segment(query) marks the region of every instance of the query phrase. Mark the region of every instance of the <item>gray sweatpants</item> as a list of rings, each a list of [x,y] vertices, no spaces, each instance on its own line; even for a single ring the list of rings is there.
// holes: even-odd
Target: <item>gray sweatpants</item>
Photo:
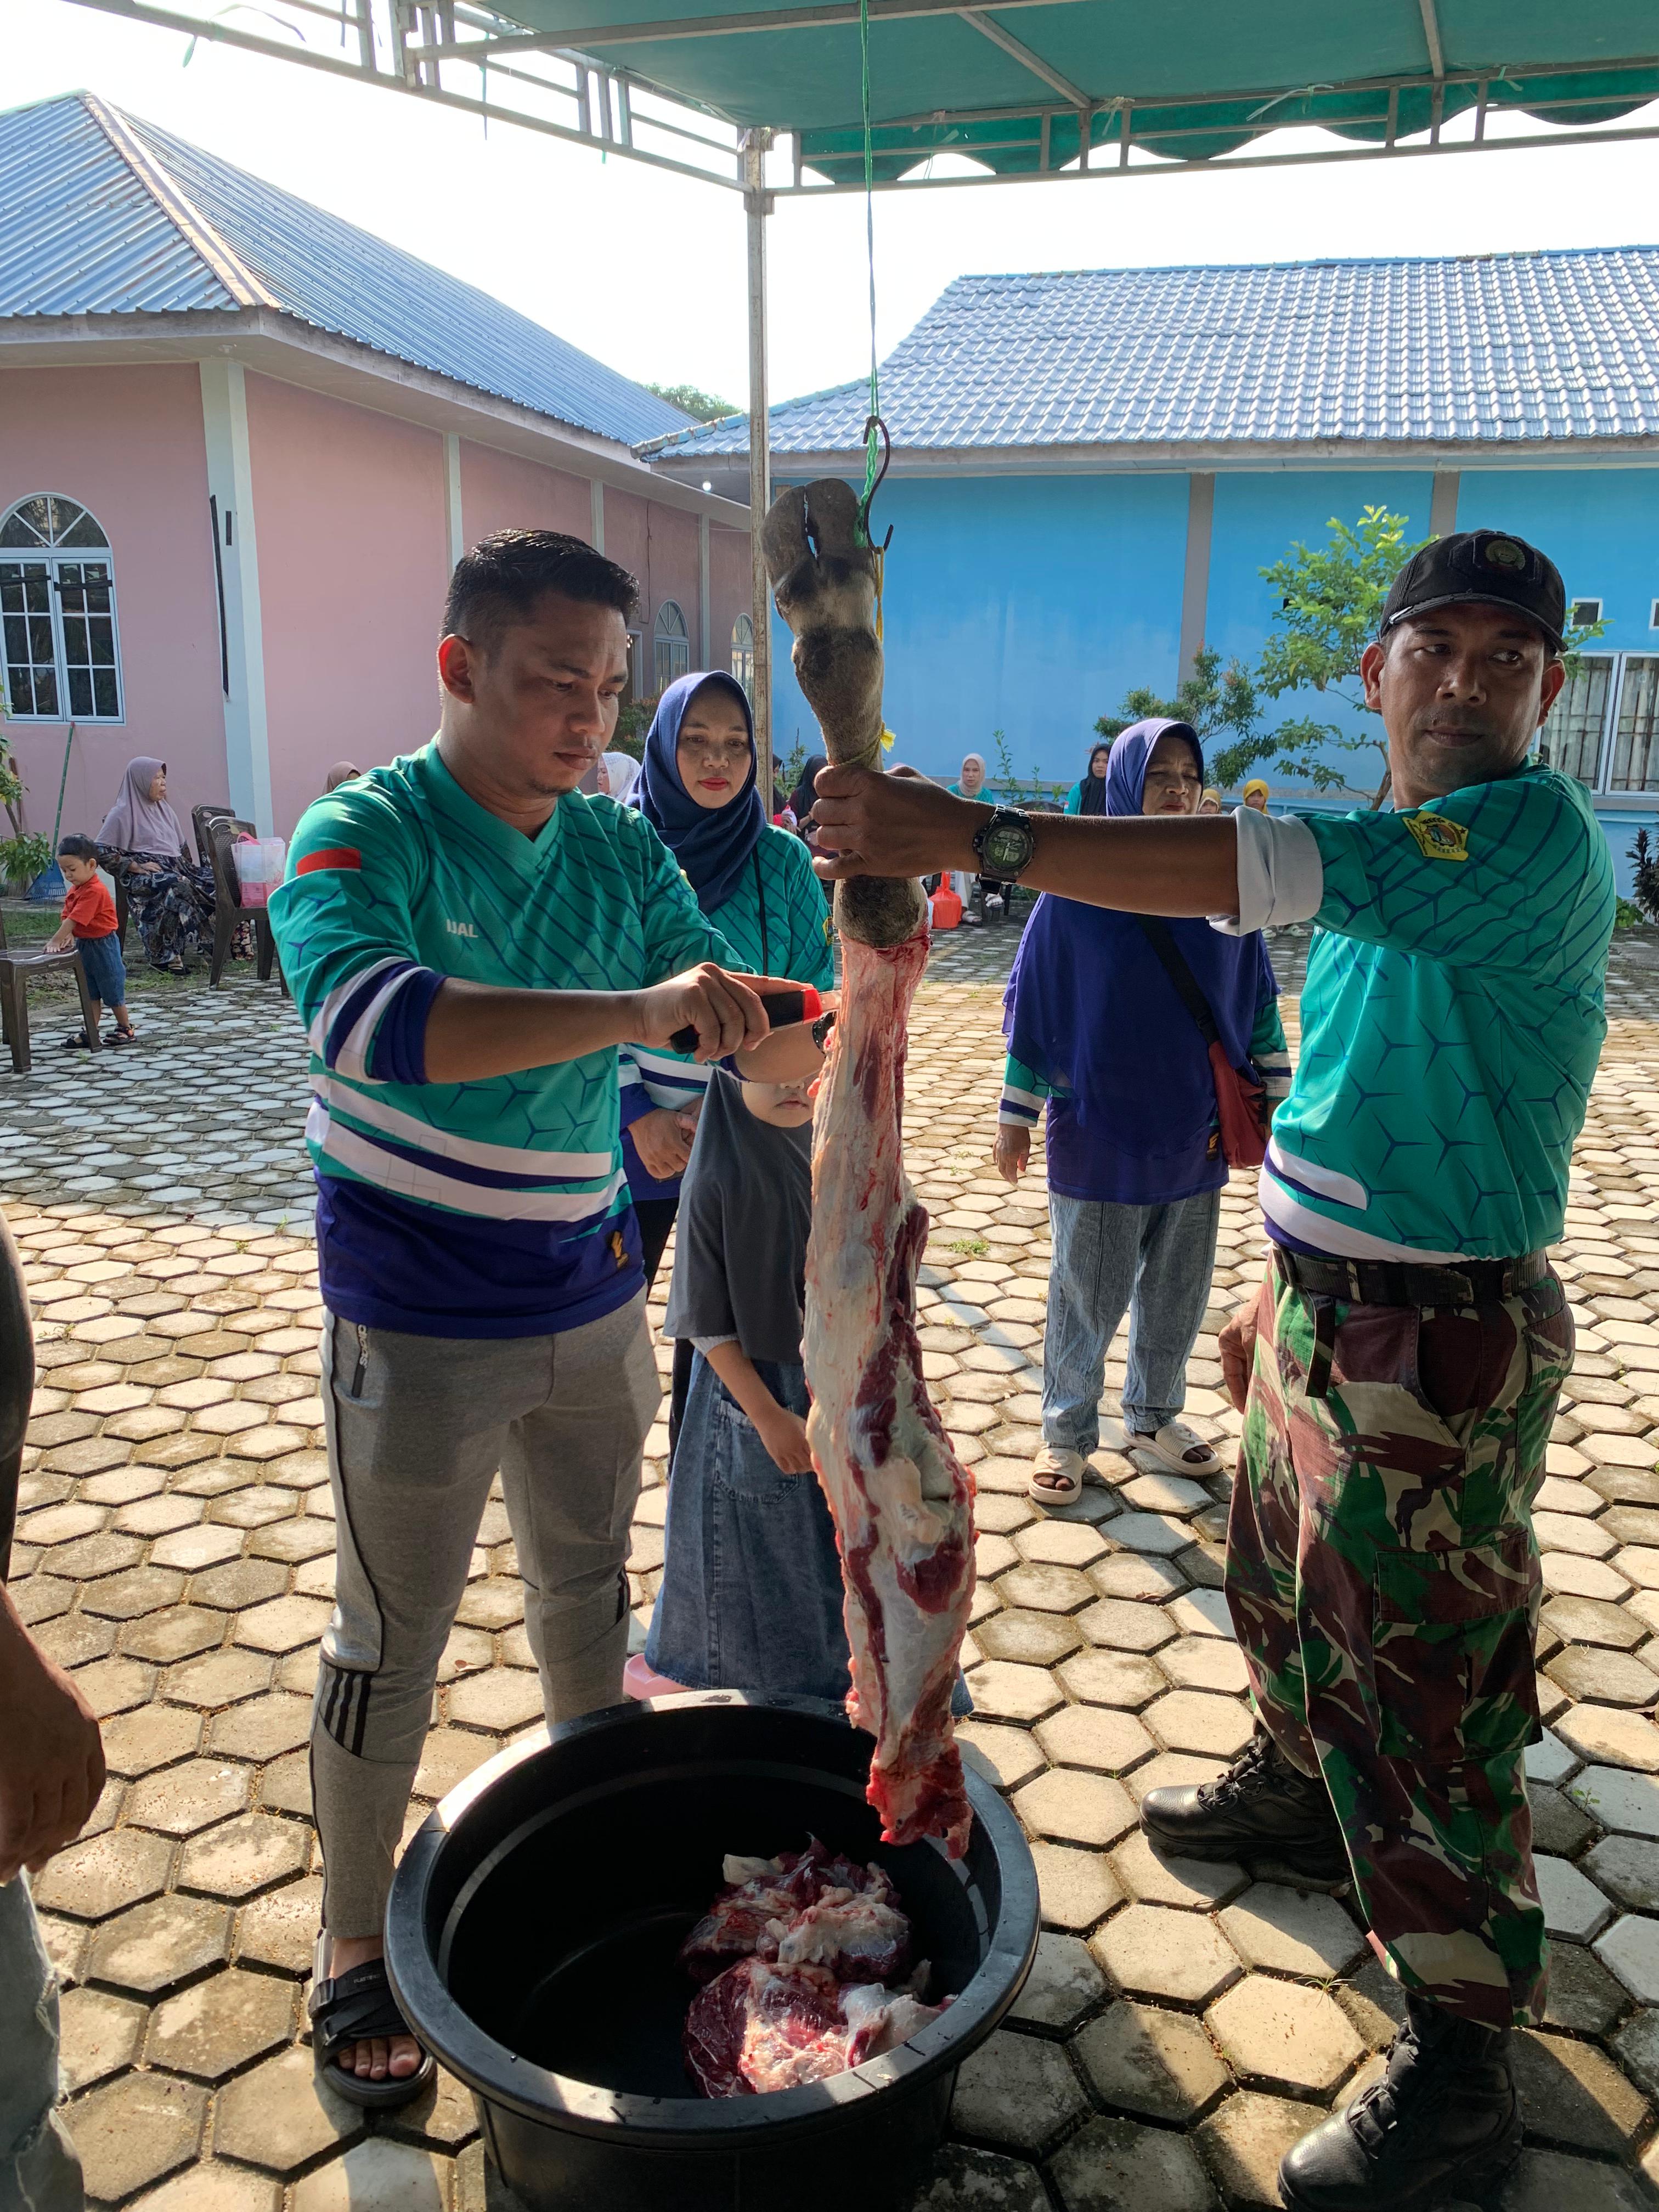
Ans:
[[[447,1339],[373,1330],[328,1316],[321,1352],[331,1476],[337,1518],[336,1610],[324,1641],[310,1735],[313,1801],[325,1860],[324,1924],[338,1937],[380,1934],[403,1822],[429,1722],[438,1668],[463,1593],[480,1520],[498,1468],[524,1584],[526,1623],[549,1721],[568,1719],[620,1700],[629,1618],[625,1565],[645,1437],[660,1400],[641,1294],[614,1315],[558,1334],[503,1340]]]

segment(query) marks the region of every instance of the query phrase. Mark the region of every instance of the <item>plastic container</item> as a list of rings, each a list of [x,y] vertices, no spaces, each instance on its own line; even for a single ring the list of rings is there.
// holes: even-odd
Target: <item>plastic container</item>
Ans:
[[[279,837],[261,840],[244,837],[232,845],[240,891],[240,902],[244,908],[265,907],[269,893],[281,884],[285,863],[286,842]]]
[[[963,902],[947,881],[933,894],[930,908],[930,927],[936,931],[954,929],[960,925],[963,915]]]
[[[621,1706],[528,1739],[479,1768],[441,1804],[408,1845],[395,1877],[386,1922],[388,1970],[403,2012],[422,2041],[473,2092],[488,2148],[504,2179],[532,2212],[878,2212],[903,2201],[943,2136],[957,2068],[1002,2019],[1028,1974],[1039,1929],[1036,1872],[1016,1819],[988,1785],[967,1775],[974,1823],[965,1858],[952,1863],[937,1844],[885,1848],[864,1796],[872,1743],[832,1706],[799,1699],[762,1706],[726,1691]],[[800,1849],[809,1835],[884,1867],[898,1887],[937,1993],[956,1993],[942,2018],[897,2051],[828,2081],[774,2094],[711,2101],[696,2095],[680,2058],[680,2034],[694,1987],[675,1962],[678,1944],[719,1887],[722,1855]]]

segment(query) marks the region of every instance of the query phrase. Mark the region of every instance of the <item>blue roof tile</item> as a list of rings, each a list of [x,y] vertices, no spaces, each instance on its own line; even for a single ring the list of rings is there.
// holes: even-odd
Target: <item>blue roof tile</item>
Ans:
[[[910,451],[1317,441],[1504,442],[1659,436],[1659,247],[1638,246],[1432,259],[1361,260],[969,276],[954,281],[880,368],[881,400],[896,450]],[[869,384],[861,380],[778,404],[770,416],[774,454],[860,451]],[[747,453],[747,419],[740,416],[651,444],[653,456],[708,458]]]
[[[108,110],[208,234],[208,246],[232,257],[280,311],[319,329],[606,438],[631,445],[684,428],[690,419],[679,410],[485,293],[138,118]],[[229,309],[244,304],[98,121],[98,104],[76,94],[0,115],[0,203],[8,211],[0,239],[0,317]]]

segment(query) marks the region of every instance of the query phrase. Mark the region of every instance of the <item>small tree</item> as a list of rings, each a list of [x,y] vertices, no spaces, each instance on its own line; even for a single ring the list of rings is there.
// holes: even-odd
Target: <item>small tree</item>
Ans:
[[[1638,829],[1629,856],[1633,865],[1632,890],[1633,902],[1648,921],[1659,923],[1659,856],[1655,854],[1646,828]]]
[[[1188,722],[1205,743],[1210,773],[1222,787],[1237,787],[1259,759],[1273,759],[1279,768],[1322,790],[1343,787],[1343,775],[1320,757],[1326,733],[1320,725],[1306,721],[1287,725],[1268,734],[1260,729],[1261,710],[1255,678],[1237,659],[1224,668],[1218,651],[1203,647],[1195,654],[1193,672],[1167,701],[1146,686],[1128,692],[1117,714],[1100,716],[1094,726],[1103,738],[1112,738],[1139,720],[1166,718]],[[1228,739],[1211,755],[1211,739]]]
[[[744,411],[729,402],[707,393],[691,384],[668,385],[648,381],[645,387],[664,400],[701,422],[709,422]]]

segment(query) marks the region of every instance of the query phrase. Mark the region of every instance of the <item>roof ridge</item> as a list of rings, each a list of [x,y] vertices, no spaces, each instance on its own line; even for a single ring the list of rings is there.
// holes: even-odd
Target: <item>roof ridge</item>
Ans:
[[[185,191],[138,137],[131,119],[90,91],[74,95],[100,128],[117,155],[240,307],[261,307],[280,311],[281,304],[258,280],[191,201]]]

